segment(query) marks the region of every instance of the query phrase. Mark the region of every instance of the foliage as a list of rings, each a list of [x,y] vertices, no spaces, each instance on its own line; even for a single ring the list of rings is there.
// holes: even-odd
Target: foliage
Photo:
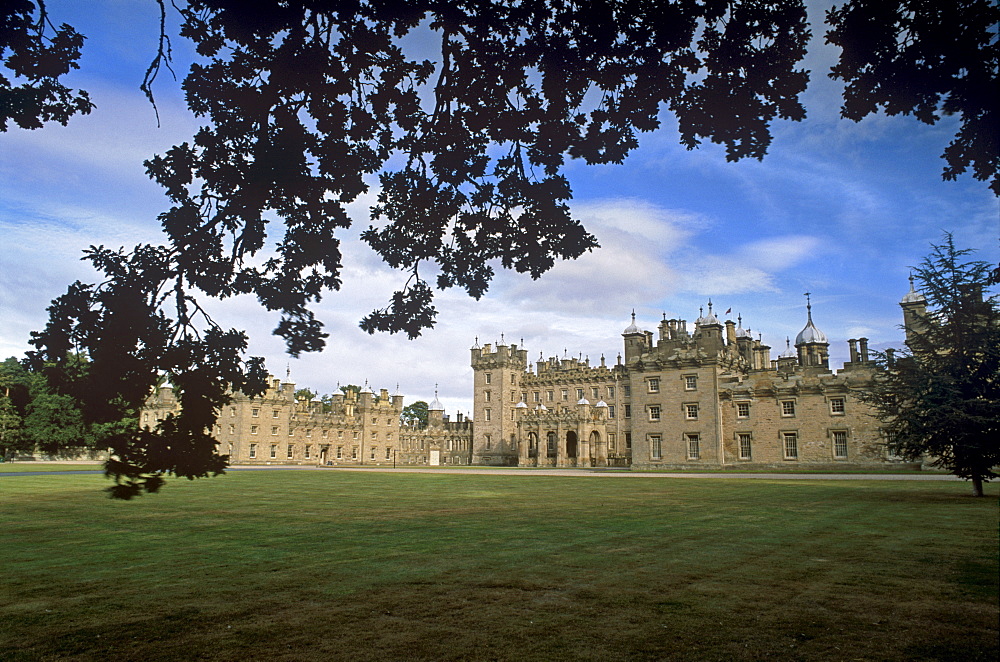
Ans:
[[[81,409],[79,400],[71,394],[54,392],[42,372],[33,372],[12,357],[0,364],[0,456],[40,453],[51,456],[76,455],[83,451],[105,449],[107,438],[136,425],[135,417],[99,424],[89,422]],[[89,366],[83,358],[74,355],[69,362],[81,375],[86,374]]]
[[[6,0],[0,8],[0,124],[0,132],[6,131],[10,121],[23,129],[41,128],[45,122],[54,121],[66,125],[70,117],[77,113],[88,114],[93,106],[86,91],[71,90],[58,81],[60,77],[79,67],[77,63],[85,38],[67,24],[52,29],[43,1],[35,3],[25,0]]]
[[[942,177],[953,180],[971,167],[974,178],[990,182],[993,192],[1000,196],[1000,153],[998,101],[1000,97],[1000,43],[996,30],[1000,19],[1000,5],[993,0],[951,0],[947,2],[927,2],[923,0],[851,0],[828,11],[828,23],[833,27],[826,35],[827,42],[842,47],[841,59],[829,75],[847,82],[841,116],[857,121],[881,108],[887,115],[911,114],[923,123],[934,124],[944,115],[958,115],[961,127],[942,155],[946,162]]]
[[[883,354],[878,357],[879,373],[873,390],[865,396],[883,421],[890,451],[907,459],[918,459],[926,455],[935,465],[973,482],[974,494],[982,496],[982,482],[997,477],[993,470],[1000,462],[1000,312],[997,294],[983,293],[992,267],[983,261],[962,261],[972,250],[956,249],[949,233],[915,271],[929,307],[907,338],[908,350],[900,354]]]
[[[771,142],[770,126],[775,119],[803,120],[799,98],[809,76],[800,66],[810,35],[802,0],[674,2],[619,0],[508,2],[382,2],[190,0],[174,4],[182,20],[180,35],[193,43],[198,56],[182,83],[190,110],[205,122],[191,139],[146,161],[147,174],[165,189],[171,206],[159,216],[166,238],[164,245],[114,249],[93,245],[84,255],[105,278],[98,284],[75,283],[51,306],[49,326],[33,336],[32,366],[46,365],[56,393],[81,397],[87,423],[112,424],[139,406],[157,379],[168,376],[183,407],[153,431],[116,433],[108,473],[116,478],[116,497],[159,488],[165,473],[191,478],[221,472],[227,461],[217,454],[209,432],[229,392],[261,393],[266,375],[261,358],[244,358],[247,339],[238,329],[224,330],[202,309],[203,298],[255,294],[265,309],[282,314],[276,330],[293,356],[323,348],[327,335],[309,307],[341,284],[340,236],[351,223],[345,208],[378,181],[379,193],[364,240],[407,280],[385,308],[364,317],[361,328],[417,335],[435,323],[434,288],[461,287],[477,299],[488,289],[496,265],[538,278],[560,259],[574,259],[598,244],[568,210],[572,192],[563,171],[569,159],[592,164],[620,163],[638,143],[637,134],[659,128],[665,110],[676,119],[682,144],[692,149],[705,140],[724,145],[727,159],[763,158]],[[41,92],[12,97],[12,82],[0,81],[21,127],[90,110],[86,96],[55,87],[58,76],[76,66],[82,38],[65,25],[48,38],[44,5],[19,0],[1,10],[3,67]],[[161,12],[160,46],[141,85],[148,95],[159,68],[171,65],[163,0],[156,0]],[[850,13],[831,13],[833,42],[845,40],[871,6],[859,3]],[[85,380],[64,375],[69,352],[85,352],[93,364]],[[990,13],[962,8],[972,36]],[[944,112],[958,112],[965,96],[950,94]],[[433,43],[436,62],[409,52]],[[970,62],[980,62],[981,40],[969,42]],[[953,171],[959,173],[965,147],[955,149]],[[975,177],[985,172],[973,153]]]
[[[402,425],[415,424],[421,428],[427,427],[428,421],[428,403],[422,400],[418,400],[409,405],[405,406],[402,411],[400,417],[400,421]]]
[[[310,402],[317,398],[319,394],[317,391],[313,391],[307,388],[302,388],[296,390],[294,395],[296,400],[304,399]]]

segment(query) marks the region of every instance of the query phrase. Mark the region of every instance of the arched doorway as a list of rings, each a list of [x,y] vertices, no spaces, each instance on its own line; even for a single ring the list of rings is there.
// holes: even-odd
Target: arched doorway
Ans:
[[[589,443],[589,451],[591,458],[591,466],[607,466],[607,450],[602,442],[600,432],[593,430],[590,436]]]
[[[573,459],[577,458],[578,452],[578,438],[575,431],[568,431],[566,434],[566,446],[567,458]]]

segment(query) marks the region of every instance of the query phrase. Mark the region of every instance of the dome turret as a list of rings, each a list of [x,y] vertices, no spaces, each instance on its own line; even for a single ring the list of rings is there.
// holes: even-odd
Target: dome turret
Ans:
[[[904,296],[900,302],[901,304],[916,303],[925,303],[926,299],[923,294],[915,290],[914,283],[914,279],[911,273],[909,277],[910,289]]]
[[[438,390],[436,385],[435,390],[435,397],[428,407],[428,411],[444,411],[444,406],[440,401],[438,397]]]
[[[811,315],[811,302],[809,298],[810,293],[806,293],[807,299],[807,324],[799,333],[796,338],[795,346],[806,344],[810,344],[821,343],[828,344],[828,340],[825,334],[814,325]]]
[[[633,309],[631,316],[631,324],[623,331],[623,335],[637,334],[641,334],[642,332],[635,323],[635,313]]]

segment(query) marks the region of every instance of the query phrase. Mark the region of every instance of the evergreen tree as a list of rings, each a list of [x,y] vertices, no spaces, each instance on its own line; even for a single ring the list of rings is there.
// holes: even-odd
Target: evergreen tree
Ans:
[[[889,451],[906,459],[928,459],[932,464],[972,481],[974,495],[983,496],[982,483],[998,476],[993,470],[1000,464],[1000,313],[997,294],[988,292],[992,267],[984,261],[965,260],[971,249],[956,249],[951,235],[946,233],[944,243],[935,246],[914,273],[928,305],[925,311],[910,323],[907,333],[906,350],[876,355],[879,369],[873,389],[865,397],[883,423]]]

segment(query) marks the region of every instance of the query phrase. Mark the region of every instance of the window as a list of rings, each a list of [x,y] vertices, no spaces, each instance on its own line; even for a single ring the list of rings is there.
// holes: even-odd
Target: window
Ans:
[[[688,375],[684,377],[685,381],[685,390],[697,390],[697,375]]]
[[[690,460],[695,460],[700,459],[700,435],[696,434],[686,434],[687,448],[687,458]]]
[[[791,400],[781,401],[781,408],[782,416],[790,417],[795,415],[795,401]]]
[[[611,386],[607,387],[608,394],[608,398],[610,399],[614,399],[615,397],[615,391],[616,391],[614,386]]]
[[[377,441],[378,439],[378,434],[377,432],[373,432],[371,435],[371,440],[373,441]]]
[[[685,404],[685,418],[688,420],[698,420],[698,404]]]
[[[540,402],[540,392],[533,392],[532,394],[532,398],[534,402]]]
[[[385,459],[387,460],[391,460],[392,458],[392,452],[390,447],[386,447],[385,452]]]
[[[485,447],[487,450],[491,449],[491,435],[486,433],[485,438]]]
[[[750,414],[750,402],[736,402],[737,410],[737,418],[748,418]]]
[[[741,433],[737,435],[739,446],[739,458],[742,460],[752,460],[751,433]]]
[[[358,448],[359,447],[356,446],[352,447],[352,459],[357,460],[358,458]]]
[[[322,432],[322,436],[324,439],[329,437],[329,430],[324,429]]]
[[[592,387],[591,390],[592,394],[592,398],[595,400],[599,399],[599,388],[597,387]]]
[[[258,432],[259,426],[255,425],[251,425],[251,434],[254,435],[258,434]]]
[[[546,393],[546,400],[550,402],[554,401],[554,391],[549,389]]]
[[[249,445],[249,458],[254,460],[257,456],[257,443],[253,443]]]
[[[291,427],[289,427],[288,432],[288,436],[293,436],[295,431],[295,428]]]
[[[487,384],[491,384],[491,380],[492,376],[491,373],[485,373],[485,383]]]
[[[561,389],[561,399],[564,401],[568,400],[568,389]]]
[[[784,459],[797,459],[798,456],[797,451],[797,432],[787,432],[782,433],[784,450]]]
[[[613,451],[616,449],[616,433],[608,433],[608,441],[609,449]]]
[[[272,412],[272,418],[279,418],[279,411],[278,409],[274,409]]]
[[[277,426],[272,426],[271,429],[271,435],[273,436],[277,436],[279,431],[279,427]]]
[[[527,392],[522,392],[521,395],[521,401],[527,403],[527,397],[528,399]]]
[[[847,459],[848,454],[847,439],[847,431],[835,431],[832,433],[833,437],[833,454],[835,459]]]
[[[629,404],[625,404],[624,407],[624,418],[628,419],[631,418],[631,405]]]
[[[632,438],[631,433],[625,433],[625,444],[626,450],[631,450],[632,446]]]
[[[651,378],[647,380],[647,389],[649,393],[658,393],[660,389],[659,388],[659,378]]]
[[[582,388],[577,388],[576,391],[577,399],[578,401],[584,398],[584,389]]]
[[[312,429],[311,428],[306,430],[306,437],[312,437]]]
[[[627,385],[623,385],[623,393],[624,397],[630,397],[630,385],[625,384]]]
[[[486,402],[490,402],[491,400],[491,391],[487,390],[485,391],[484,392],[484,397]]]
[[[512,409],[510,411],[510,420],[512,421],[516,420],[516,410]]]
[[[235,407],[231,407],[230,410],[230,415],[231,417],[235,417],[237,414],[237,408]]]
[[[287,459],[292,459],[293,457],[293,451],[294,447],[291,443],[287,447]]]
[[[656,460],[662,459],[661,436],[659,435],[650,435],[649,437],[651,454],[651,459]]]
[[[304,449],[304,455],[305,459],[310,459],[311,457],[311,445],[306,445]]]
[[[376,447],[372,447],[370,454],[370,459],[374,461],[376,458],[376,453],[377,449]]]
[[[660,421],[660,407],[654,405],[649,407],[648,412],[650,421]]]
[[[338,439],[342,439],[343,437],[343,430],[339,430],[337,434]]]
[[[258,408],[253,408],[252,411],[252,417],[259,417],[260,409]]]
[[[354,439],[358,439],[359,437],[359,431],[353,431],[353,437]]]
[[[612,419],[616,417],[615,409],[615,405],[609,405],[608,408],[608,417]]]
[[[275,444],[271,444],[270,447],[270,458],[272,459],[276,459],[277,453],[277,445]]]
[[[491,409],[487,408],[484,411],[485,421],[489,422],[490,420],[491,422]]]
[[[235,425],[231,424],[229,424],[229,434],[235,434]]]
[[[830,411],[831,415],[841,415],[845,414],[845,398],[831,398],[829,402],[830,402]]]
[[[338,446],[336,452],[336,459],[341,460],[339,459],[343,459],[343,448],[342,446]]]

